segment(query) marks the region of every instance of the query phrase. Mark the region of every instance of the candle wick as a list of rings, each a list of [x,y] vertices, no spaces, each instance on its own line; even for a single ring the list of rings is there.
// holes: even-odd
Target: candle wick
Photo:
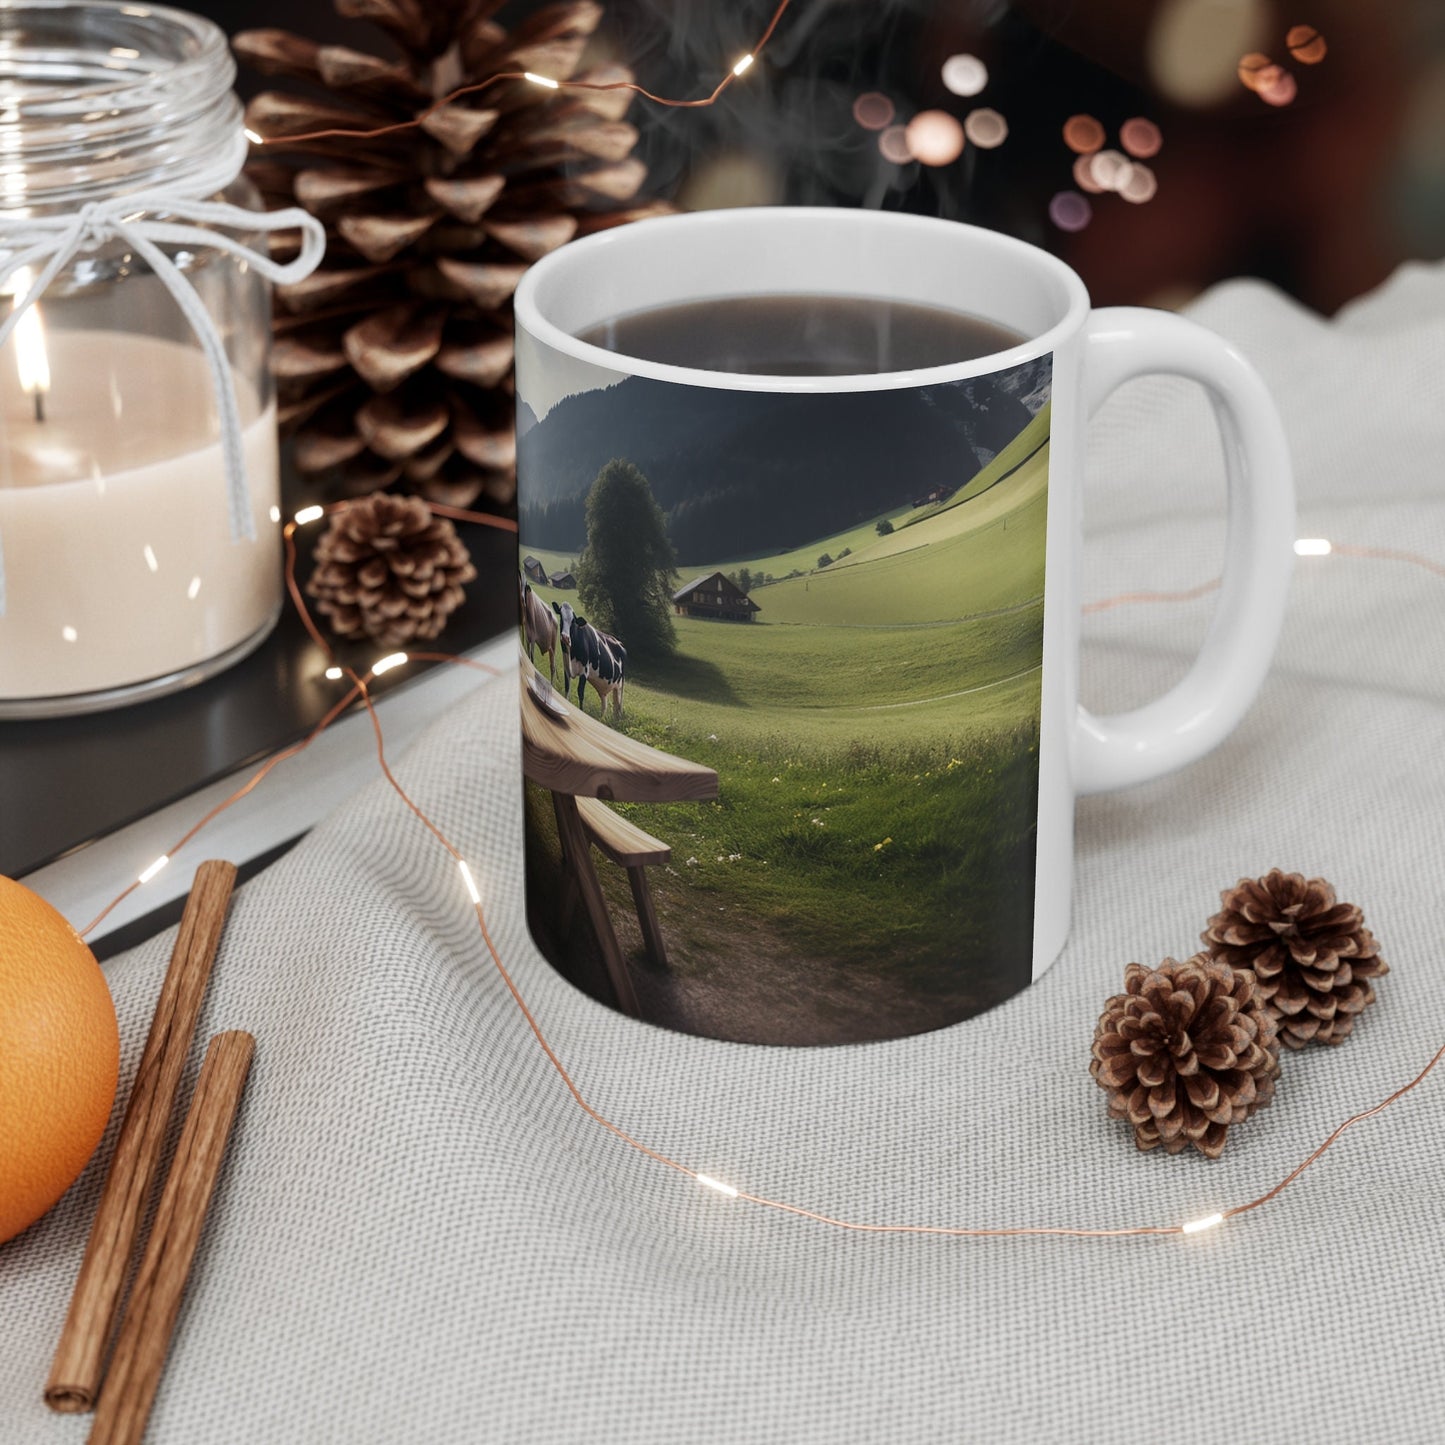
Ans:
[[[33,394],[34,414],[37,423],[44,423],[46,419],[45,413],[44,390],[37,387]]]

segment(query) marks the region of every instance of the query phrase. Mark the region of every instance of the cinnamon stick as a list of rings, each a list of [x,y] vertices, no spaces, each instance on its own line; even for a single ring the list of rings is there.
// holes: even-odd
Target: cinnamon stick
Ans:
[[[176,1094],[202,1005],[236,877],[234,864],[212,860],[200,864],[189,896],[92,1227],[76,1285],[45,1389],[46,1402],[54,1411],[77,1413],[94,1409],[104,1367],[104,1358],[143,1213],[149,1200]]]
[[[140,1445],[163,1370],[188,1278],[252,1060],[255,1039],[248,1033],[236,1031],[216,1035],[210,1042],[144,1254],[131,1293],[89,1439],[91,1445]]]

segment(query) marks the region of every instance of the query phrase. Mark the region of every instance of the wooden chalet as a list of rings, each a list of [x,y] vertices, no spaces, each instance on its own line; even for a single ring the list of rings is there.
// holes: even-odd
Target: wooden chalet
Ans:
[[[529,554],[523,560],[522,566],[524,574],[528,581],[540,585],[546,585],[548,581],[548,575],[544,566],[538,558]]]
[[[570,571],[560,569],[551,573],[548,580],[551,586],[556,589],[574,589],[578,586],[575,575]]]
[[[717,571],[709,575],[695,579],[674,593],[672,598],[677,615],[750,623],[761,608],[721,572]]]
[[[958,488],[941,485],[935,487],[923,497],[913,499],[912,506],[918,508],[943,502],[953,496]]]

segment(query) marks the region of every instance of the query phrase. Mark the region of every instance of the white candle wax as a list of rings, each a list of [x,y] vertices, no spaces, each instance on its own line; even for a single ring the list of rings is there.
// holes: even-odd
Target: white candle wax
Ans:
[[[280,610],[278,457],[274,403],[261,410],[253,388],[238,377],[244,452],[256,541],[232,541],[210,370],[197,350],[174,342],[124,333],[51,330],[45,336],[51,380],[41,421],[19,381],[14,358],[0,352],[0,542],[6,569],[7,611],[0,619],[0,701],[64,696],[122,687],[179,673],[264,633]]]

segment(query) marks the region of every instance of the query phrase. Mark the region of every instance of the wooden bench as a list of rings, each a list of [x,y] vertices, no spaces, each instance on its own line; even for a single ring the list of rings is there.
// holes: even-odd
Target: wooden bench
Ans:
[[[576,801],[584,831],[590,843],[627,872],[646,949],[654,965],[667,967],[666,952],[645,872],[647,866],[667,863],[671,856],[670,846],[633,824],[602,800],[590,797],[578,797]]]

